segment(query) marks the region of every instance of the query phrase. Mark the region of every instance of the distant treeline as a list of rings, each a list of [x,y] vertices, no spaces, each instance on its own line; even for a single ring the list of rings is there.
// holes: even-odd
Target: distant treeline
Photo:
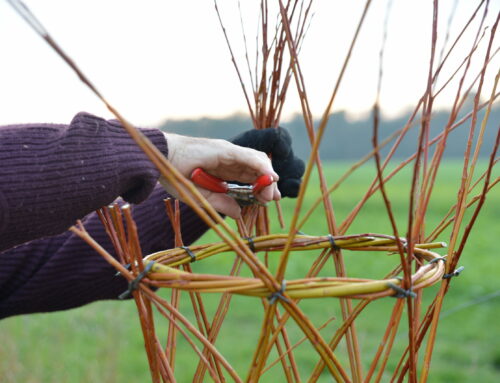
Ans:
[[[321,158],[325,160],[338,159],[355,159],[360,158],[372,149],[373,122],[370,116],[364,119],[353,121],[348,120],[344,111],[332,115],[324,135],[320,149]],[[194,136],[212,137],[230,139],[239,133],[252,127],[250,119],[246,116],[240,115],[234,115],[223,119],[203,118],[192,120],[169,120],[162,125],[161,129],[170,132]],[[288,129],[293,138],[293,147],[298,156],[304,159],[308,157],[310,152],[310,144],[302,117],[298,115],[281,125]],[[471,124],[470,119],[450,133],[445,152],[446,158],[463,158],[468,135]],[[500,118],[500,107],[496,107],[490,114],[484,139],[485,143],[480,155],[484,157],[489,155],[493,146],[499,128]],[[419,126],[414,126],[407,133],[395,154],[398,159],[406,158],[414,153],[417,147]],[[409,116],[403,116],[396,119],[381,119],[379,130],[379,143],[396,131],[403,128],[407,122]],[[431,139],[441,132],[447,124],[450,117],[450,111],[441,111],[433,114],[430,137]],[[479,113],[476,125],[476,136],[480,129],[484,113]],[[315,121],[315,129],[318,125],[318,121]],[[388,149],[384,149],[383,154],[387,153]]]

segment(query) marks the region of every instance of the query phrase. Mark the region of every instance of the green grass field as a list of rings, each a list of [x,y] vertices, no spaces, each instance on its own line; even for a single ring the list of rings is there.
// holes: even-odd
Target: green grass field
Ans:
[[[100,302],[66,312],[15,317],[0,321],[0,382],[148,382],[150,377],[134,302]],[[460,277],[454,279],[443,308],[429,382],[500,382],[500,283],[496,273],[500,268],[500,250],[496,242],[500,236],[500,193],[498,188],[492,191],[471,236],[460,264],[467,267]],[[244,378],[256,345],[261,323],[262,305],[257,299],[235,296],[217,345],[229,361]],[[380,341],[394,302],[394,298],[386,298],[370,304],[356,322],[364,364],[366,370]],[[454,202],[461,171],[457,164],[449,163],[442,166],[427,217],[427,232],[438,222]],[[363,194],[373,176],[373,165],[370,164],[348,179],[332,196],[337,221],[341,222]],[[380,278],[397,263],[398,258],[380,253],[344,253],[349,276]],[[388,219],[378,193],[366,205],[347,233],[377,232],[391,234]],[[407,223],[408,191],[411,174],[406,171],[391,182],[388,190],[402,236]],[[301,302],[300,307],[318,326],[332,316],[341,318],[338,301],[334,299],[317,299]],[[184,342],[179,341],[175,370],[179,382],[190,382],[197,362],[195,355]],[[235,256],[228,254],[193,264],[194,272],[227,273]],[[292,254],[287,273],[287,280],[303,276],[317,254],[304,252]],[[295,353],[304,381],[318,359],[317,353],[305,342]],[[321,235],[327,233],[323,210],[319,208],[303,229],[308,234]],[[406,324],[402,322],[393,355],[398,356],[407,341],[405,334]],[[346,168],[345,164],[327,166],[328,182],[333,182]],[[262,382],[280,382],[281,370],[278,365],[263,377]],[[306,204],[308,207],[319,193],[317,182],[313,181],[309,189]],[[339,325],[337,320],[330,323],[321,333],[328,339]],[[204,296],[211,313],[219,297],[218,293]],[[167,322],[160,320],[156,326],[161,339],[166,339]],[[182,310],[188,317],[192,316],[187,295],[182,295]],[[288,222],[295,202],[287,200],[282,203]],[[423,301],[426,305],[438,290],[436,286],[426,290]],[[290,323],[290,335],[293,340],[300,339],[301,333]],[[348,367],[343,345],[336,352],[341,361]],[[328,265],[321,275],[333,275],[333,265]],[[209,242],[217,240],[211,232],[200,241]],[[392,357],[387,368],[390,372],[398,361]],[[437,240],[448,242],[449,231]],[[320,382],[331,382],[331,378],[324,374]],[[282,231],[275,225],[273,232]],[[162,291],[163,296],[168,296],[168,291]]]

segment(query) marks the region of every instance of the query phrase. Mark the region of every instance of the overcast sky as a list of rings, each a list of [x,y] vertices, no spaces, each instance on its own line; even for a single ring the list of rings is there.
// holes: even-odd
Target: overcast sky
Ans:
[[[238,112],[248,112],[211,0],[156,1],[106,0],[46,0],[26,2],[52,35],[112,103],[132,122],[138,125],[155,125],[167,119],[206,116],[224,116]],[[97,98],[84,86],[67,66],[27,25],[4,1],[0,1],[0,109],[0,124],[20,122],[69,122],[74,114],[83,110],[106,117],[111,117]],[[393,116],[417,102],[425,87],[429,57],[432,14],[432,0],[395,0],[390,15],[384,70],[382,105],[386,115]],[[313,114],[320,115],[326,105],[364,5],[363,1],[315,0],[313,7],[315,14],[300,57]],[[378,58],[387,4],[387,0],[374,0],[337,100],[334,110],[348,110],[353,118],[367,112],[374,101],[378,69]],[[243,69],[241,28],[235,0],[222,0],[219,4],[224,22]],[[258,0],[241,0],[247,37],[254,44]],[[458,6],[451,30],[451,39],[455,38],[478,2],[471,0],[461,0]],[[442,46],[449,16],[456,0],[440,0],[438,53]],[[444,71],[450,74],[470,48],[478,26],[476,22]],[[290,89],[285,117],[301,110],[294,89]],[[500,8],[500,0],[492,0],[487,24],[491,26]],[[489,93],[499,62],[498,57],[491,66],[485,92]],[[435,102],[439,108],[450,104],[452,96],[446,93]],[[481,59],[473,63],[470,79],[478,73]],[[478,59],[484,57],[484,50],[480,50]]]

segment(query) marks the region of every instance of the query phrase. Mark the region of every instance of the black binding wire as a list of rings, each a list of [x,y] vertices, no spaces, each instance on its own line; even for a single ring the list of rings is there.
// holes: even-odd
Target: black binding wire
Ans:
[[[129,263],[124,265],[123,265],[125,269],[130,270],[131,268],[131,264]],[[122,275],[120,271],[117,271],[115,275],[115,277],[117,277],[121,275]]]
[[[443,279],[449,279],[453,277],[459,276],[460,274],[465,268],[464,266],[461,266],[455,270],[451,273],[448,273],[443,275]]]
[[[407,290],[406,290],[399,286],[391,283],[388,283],[388,286],[397,292],[395,293],[397,294],[392,295],[392,297],[397,298],[406,298],[410,297],[414,298],[416,297],[416,293],[412,291],[412,289],[411,288]]]
[[[185,246],[180,246],[180,248],[181,248],[186,251],[186,252],[189,256],[191,259],[190,258],[190,263],[195,262],[197,260],[195,255],[189,247]]]
[[[443,261],[443,263],[446,263],[446,259],[445,256],[440,256],[442,257],[438,257],[433,259],[428,263],[431,264],[436,263],[440,261]]]
[[[143,278],[147,275],[152,268],[155,262],[154,261],[150,261],[145,267],[143,271],[139,273],[135,279],[131,281],[129,281],[128,288],[127,290],[118,296],[118,299],[122,300],[130,298],[132,296],[132,292],[136,290],[137,289],[139,284]]]
[[[255,244],[253,238],[251,237],[245,237],[244,239],[248,241],[248,245],[251,251],[254,253],[256,252]]]
[[[273,304],[279,299],[285,302],[289,303],[290,301],[283,295],[286,289],[286,280],[283,280],[281,286],[280,290],[277,291],[270,294],[267,298],[269,302],[271,305]]]
[[[340,248],[336,243],[334,237],[330,234],[328,234],[328,239],[330,243],[332,250],[335,251],[340,250]]]

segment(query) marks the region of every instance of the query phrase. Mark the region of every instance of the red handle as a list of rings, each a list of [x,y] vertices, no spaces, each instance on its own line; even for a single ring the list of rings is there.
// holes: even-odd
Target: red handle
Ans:
[[[253,185],[253,194],[257,194],[258,193],[264,188],[267,186],[271,185],[273,183],[273,179],[271,175],[263,175],[259,177]]]
[[[211,191],[219,193],[227,193],[228,189],[228,184],[223,180],[207,173],[201,168],[197,168],[193,170],[190,178],[193,182],[199,186]],[[272,184],[273,180],[272,175],[263,175],[258,177],[252,188],[253,194],[257,194],[264,188]]]
[[[228,185],[225,181],[207,173],[201,168],[197,168],[192,171],[191,177],[190,177],[192,181],[199,186],[211,191],[219,193],[226,193],[228,190]]]

